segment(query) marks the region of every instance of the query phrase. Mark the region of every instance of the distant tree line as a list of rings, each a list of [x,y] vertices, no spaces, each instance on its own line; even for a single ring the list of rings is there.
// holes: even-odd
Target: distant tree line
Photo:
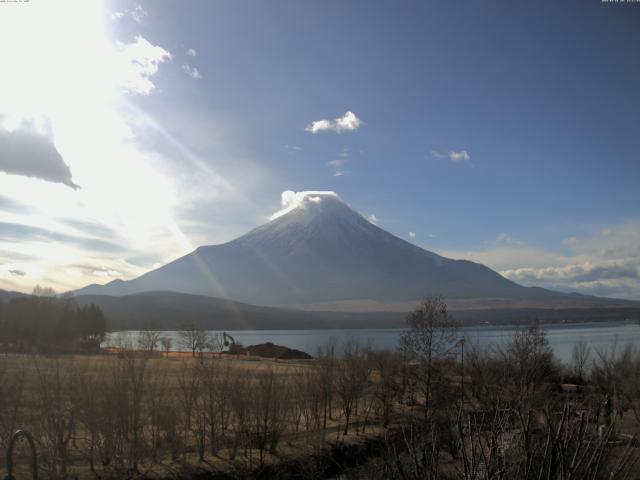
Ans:
[[[21,351],[37,349],[43,351],[97,351],[105,336],[107,327],[106,318],[100,308],[92,304],[81,306],[77,305],[72,296],[66,295],[58,297],[52,289],[36,287],[32,295],[28,296],[13,298],[4,304],[0,303],[0,343],[4,350]]]

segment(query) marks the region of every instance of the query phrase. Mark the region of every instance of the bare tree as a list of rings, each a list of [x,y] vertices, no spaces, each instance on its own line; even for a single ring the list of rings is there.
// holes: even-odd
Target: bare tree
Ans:
[[[390,421],[392,412],[401,388],[400,381],[401,358],[389,350],[373,351],[371,357],[373,365],[378,375],[377,381],[375,383],[374,394],[379,412],[382,419],[383,426],[387,427]]]
[[[47,454],[43,457],[52,477],[63,478],[67,477],[67,468],[69,464],[69,448],[75,426],[75,409],[70,397],[73,389],[71,383],[76,376],[61,364],[60,359],[43,365],[35,362],[35,367],[37,375],[36,392],[36,410],[41,419],[41,438]]]
[[[332,338],[329,343],[323,348],[318,348],[317,359],[314,365],[316,369],[316,380],[321,389],[322,397],[322,444],[323,442],[328,420],[332,419],[333,402],[333,398],[335,394],[335,380],[337,369],[337,362],[335,348],[335,342]]]
[[[588,343],[584,341],[580,341],[573,346],[572,354],[573,364],[574,371],[577,378],[578,382],[582,383],[584,379],[585,369],[590,359],[591,353],[591,349],[588,344]]]
[[[486,409],[515,408],[524,415],[532,408],[542,407],[549,396],[555,382],[559,381],[559,366],[548,343],[545,333],[536,323],[527,328],[516,332],[511,339],[503,345],[489,347],[481,349],[471,344],[465,360],[465,370],[471,376],[470,388],[476,400]]]
[[[271,368],[265,372],[258,374],[251,399],[253,400],[250,405],[251,423],[255,444],[258,448],[260,457],[260,466],[264,461],[264,454],[268,448],[269,453],[275,453],[278,444],[283,431],[287,405],[286,398],[285,385],[281,376],[275,373]]]
[[[163,336],[160,340],[160,343],[162,348],[165,353],[165,356],[168,358],[173,343],[172,338],[167,336]]]
[[[160,332],[151,330],[143,330],[138,333],[137,343],[139,348],[151,354],[156,350],[161,339],[161,335]]]
[[[186,324],[179,333],[179,342],[181,347],[192,352],[192,356],[195,357],[197,351],[201,353],[207,348],[209,338],[206,331],[192,323],[190,324]]]
[[[186,446],[188,444],[188,440],[192,430],[192,426],[195,418],[194,411],[201,392],[201,376],[198,364],[191,362],[184,361],[178,377],[178,384],[180,393],[181,409],[183,416],[184,423],[183,434],[183,441]]]
[[[503,347],[497,347],[496,352],[504,364],[505,370],[508,376],[508,386],[504,392],[513,394],[512,398],[521,410],[526,410],[537,404],[540,405],[546,397],[552,382],[559,379],[559,365],[548,342],[546,335],[538,323],[534,323],[527,328],[516,332],[511,340]]]
[[[357,413],[358,402],[364,391],[368,383],[370,375],[370,368],[366,353],[358,343],[349,339],[345,344],[344,348],[342,361],[336,377],[336,392],[341,401],[342,411],[344,415],[345,423],[343,435],[348,434],[352,413]]]
[[[428,414],[432,397],[434,378],[440,363],[455,354],[454,347],[454,341],[457,324],[448,313],[447,306],[442,297],[438,296],[431,298],[427,298],[417,306],[415,310],[408,315],[407,322],[409,329],[401,338],[401,345],[418,364],[417,379],[425,399],[425,419]]]
[[[76,369],[71,393],[75,406],[77,420],[81,427],[81,431],[85,434],[80,439],[76,438],[76,442],[84,444],[87,452],[90,471],[95,474],[95,465],[96,455],[101,443],[101,428],[105,424],[100,407],[100,396],[106,368],[103,362],[98,363],[94,361],[88,364],[84,363]]]
[[[208,333],[206,341],[207,345],[207,349],[212,352],[217,353],[219,357],[221,353],[225,347],[225,343],[223,334],[219,332],[215,332],[213,333]]]

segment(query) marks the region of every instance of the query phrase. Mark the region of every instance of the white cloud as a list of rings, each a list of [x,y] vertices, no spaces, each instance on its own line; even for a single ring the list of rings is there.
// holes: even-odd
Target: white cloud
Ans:
[[[196,50],[192,48],[190,48],[185,52],[187,56],[195,57],[197,54]]]
[[[371,214],[366,217],[366,218],[370,223],[375,224],[377,225],[378,221],[379,221],[375,214]]]
[[[638,278],[638,270],[631,258],[626,261],[605,261],[593,263],[589,261],[579,264],[573,264],[562,267],[528,268],[522,268],[511,270],[506,270],[501,273],[506,276],[514,280],[528,283],[535,282],[574,282],[581,283],[606,280],[619,279],[634,279]]]
[[[437,158],[441,158],[441,159],[446,157],[446,155],[440,152],[435,150],[431,150],[431,155]]]
[[[333,175],[335,177],[339,177],[344,176],[344,172],[337,170],[339,171],[335,171]]]
[[[498,271],[507,278],[527,286],[538,286],[565,291],[576,291],[582,293],[632,299],[640,299],[640,220],[632,219],[621,224],[599,228],[590,228],[586,234],[570,236],[562,241],[563,251],[570,250],[565,254],[529,245],[504,234],[497,235],[496,240],[483,249],[466,251],[442,251],[438,253],[451,258],[464,258],[484,264]]]
[[[364,124],[352,111],[347,111],[344,115],[333,120],[323,119],[314,121],[305,128],[305,131],[314,134],[325,131],[331,131],[336,133],[340,133],[344,131],[356,131]]]
[[[155,75],[158,71],[160,64],[172,58],[171,53],[161,47],[152,44],[142,36],[136,36],[134,42],[126,44],[118,41],[116,45],[119,52],[119,58],[120,74],[118,79],[122,87],[129,92],[145,95],[149,94],[156,89],[150,78]]]
[[[414,238],[416,237],[416,233],[412,231],[408,231],[410,232],[408,234],[410,238]]]
[[[465,150],[457,151],[453,151],[453,150],[449,152],[449,159],[453,162],[458,162],[469,161],[471,157],[470,157],[469,153]]]
[[[282,191],[281,198],[281,206],[282,208],[270,216],[270,221],[283,215],[300,206],[303,206],[305,202],[310,201],[316,203],[320,201],[323,196],[328,196],[336,198],[340,198],[334,191],[307,191],[295,192],[291,190]]]
[[[345,163],[347,161],[343,158],[339,159],[337,159],[331,160],[326,163],[327,166],[335,168],[339,167]]]
[[[187,64],[184,64],[182,68],[184,72],[194,79],[202,79],[203,77],[199,71],[196,67],[193,67]]]

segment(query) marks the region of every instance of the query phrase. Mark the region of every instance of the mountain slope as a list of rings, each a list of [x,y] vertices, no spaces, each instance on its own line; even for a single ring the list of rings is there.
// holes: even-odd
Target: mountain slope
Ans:
[[[206,329],[217,330],[247,330],[349,328],[377,328],[404,327],[407,310],[390,312],[346,312],[306,311],[284,308],[263,307],[222,299],[171,292],[148,292],[125,296],[82,295],[75,298],[80,305],[97,304],[104,312],[111,330],[167,329],[174,330],[182,328],[185,323],[192,323]],[[549,323],[562,322],[615,320],[640,318],[640,307],[636,304],[626,303],[610,306],[594,305],[587,307],[535,308],[460,309],[454,302],[451,311],[454,317],[463,324],[483,323],[502,324],[515,324],[528,323],[535,320]]]
[[[230,242],[220,245],[200,247],[193,252],[170,263],[130,281],[117,280],[103,286],[91,285],[80,290],[76,294],[124,295],[159,290],[210,296],[263,305],[297,305],[344,300],[369,299],[384,301],[402,301],[419,299],[428,294],[442,294],[449,298],[485,298],[554,299],[564,295],[543,289],[522,287],[484,266],[470,261],[448,259],[413,245],[387,232],[366,220],[333,194],[314,194],[306,195],[297,206],[287,213]]]
[[[181,329],[185,323],[191,323],[206,329],[217,330],[251,330],[274,329],[325,328],[399,327],[404,325],[405,312],[374,312],[364,313],[342,312],[309,312],[291,309],[258,306],[217,298],[172,292],[155,291],[123,296],[91,295],[80,295],[75,298],[80,305],[95,304],[101,308],[108,320],[109,328],[113,330],[128,329]]]

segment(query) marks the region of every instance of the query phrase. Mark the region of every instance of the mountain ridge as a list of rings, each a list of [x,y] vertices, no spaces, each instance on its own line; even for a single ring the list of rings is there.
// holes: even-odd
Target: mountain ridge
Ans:
[[[101,308],[107,320],[109,330],[179,330],[189,323],[208,330],[270,330],[391,328],[406,327],[406,314],[415,307],[415,303],[409,302],[403,307],[393,311],[374,310],[364,311],[347,311],[307,310],[259,306],[206,296],[199,296],[174,292],[154,291],[121,296],[95,295],[80,295],[73,298],[80,306],[92,304]],[[593,304],[587,307],[576,305],[566,305],[560,308],[525,305],[509,305],[499,300],[494,306],[447,301],[451,315],[463,325],[510,325],[527,324],[533,321],[546,323],[586,322],[631,319],[640,319],[640,302],[621,301],[616,304]],[[0,320],[3,303],[12,299],[29,296],[18,292],[8,292],[0,290]]]
[[[302,305],[341,301],[366,300],[389,302],[414,301],[428,295],[440,294],[450,299],[485,298],[556,300],[573,294],[560,293],[538,287],[524,287],[502,276],[484,265],[465,260],[450,259],[416,246],[374,225],[343,202],[336,194],[327,192],[312,192],[301,196],[297,205],[266,223],[229,242],[201,247],[159,268],[128,281],[117,279],[102,286],[94,284],[75,291],[77,295],[90,294],[123,295],[160,290],[207,296],[266,306]]]

